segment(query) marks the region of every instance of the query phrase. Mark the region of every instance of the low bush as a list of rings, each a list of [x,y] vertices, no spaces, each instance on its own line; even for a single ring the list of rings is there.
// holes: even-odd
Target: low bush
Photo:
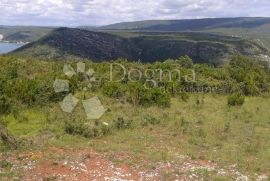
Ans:
[[[269,92],[270,87],[269,80],[269,66],[266,62],[262,61],[252,58],[241,55],[237,55],[233,56],[229,63],[229,65],[225,67],[225,69],[232,80],[234,80],[233,87],[237,84],[241,84],[241,91],[242,91],[244,95],[249,95],[254,96],[259,95],[265,92]]]
[[[82,121],[71,121],[73,122],[67,121],[69,122],[65,122],[65,132],[68,134],[75,135],[79,135],[88,138],[94,138],[103,136],[107,135],[111,133],[111,127],[108,126],[101,123],[102,122],[97,121],[93,124],[86,124]]]
[[[146,127],[144,126],[152,125],[156,125],[160,124],[160,120],[156,118],[149,115],[147,116],[146,116],[142,119],[141,124],[141,126]]]
[[[81,123],[66,121],[64,127],[66,133],[69,134],[73,135],[78,134],[82,134],[83,130],[82,132],[82,123]]]
[[[182,101],[187,102],[188,101],[190,97],[188,93],[184,92],[183,92],[179,94]]]
[[[35,101],[36,96],[35,96],[37,93],[37,85],[36,81],[27,79],[21,79],[21,80],[13,82],[14,83],[9,92],[10,96],[15,96],[14,98],[20,101],[21,103],[29,105],[33,105],[33,104]]]
[[[180,129],[183,135],[184,134],[188,134],[186,133],[190,132],[190,130],[192,126],[191,124],[193,124],[191,122],[183,118],[182,118],[180,122]]]
[[[181,56],[183,57],[179,57],[176,61],[176,63],[178,63],[181,67],[186,68],[193,68],[193,63],[192,59],[188,56]]]
[[[107,135],[112,133],[114,128],[116,130],[129,129],[133,128],[133,120],[125,119],[120,117],[113,121],[111,125],[105,124],[100,121],[96,121],[91,123],[85,123],[84,121],[80,120],[66,121],[64,125],[64,129],[67,134],[73,135],[77,135],[82,136],[86,138],[95,138]]]
[[[126,90],[124,86],[125,85],[120,84],[122,83],[108,82],[110,83],[106,83],[103,87],[103,93],[108,96],[114,98],[120,98],[124,96],[126,92]]]
[[[134,104],[134,105],[151,106],[155,105],[161,107],[169,107],[170,105],[170,95],[167,93],[158,88],[147,89],[141,85],[139,84],[130,84],[129,87],[129,92],[128,101]]]
[[[151,89],[150,91],[152,102],[153,100],[152,104],[162,107],[169,107],[170,105],[170,95],[166,93],[162,92],[163,91],[157,88],[154,89]]]
[[[0,115],[3,114],[5,114],[11,111],[11,104],[8,98],[6,98],[8,97],[4,95],[0,95]]]
[[[116,129],[127,129],[132,128],[132,126],[133,120],[126,119],[122,118],[119,118],[115,120],[114,119],[113,124]]]
[[[230,95],[228,98],[228,105],[231,106],[239,106],[243,105],[245,101],[245,97],[243,95],[239,94],[232,94],[234,95]]]

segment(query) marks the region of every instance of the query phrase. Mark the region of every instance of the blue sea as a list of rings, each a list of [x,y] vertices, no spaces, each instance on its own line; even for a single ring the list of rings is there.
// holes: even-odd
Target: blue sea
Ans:
[[[24,45],[22,44],[12,43],[8,43],[0,42],[0,54],[8,53],[22,46]]]

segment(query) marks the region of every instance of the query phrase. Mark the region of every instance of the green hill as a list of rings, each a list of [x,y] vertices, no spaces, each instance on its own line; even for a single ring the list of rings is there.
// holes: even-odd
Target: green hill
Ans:
[[[120,58],[125,58],[131,60],[137,60],[139,59],[144,62],[153,62],[158,60],[163,61],[167,59],[175,59],[181,56],[186,55],[190,56],[195,62],[219,65],[226,61],[229,56],[236,53],[253,56],[264,55],[268,55],[268,51],[261,46],[253,42],[234,37],[224,36],[206,33],[193,32],[185,33],[177,33],[173,32],[169,33],[150,32],[132,33],[126,34],[122,32],[114,33],[114,35],[111,33],[96,32],[84,30],[67,28],[61,28],[56,30],[39,40],[29,44],[11,53],[13,54],[26,57],[35,57],[49,59],[90,59],[96,61],[110,60]]]
[[[270,49],[270,18],[209,18],[207,19],[198,19],[176,20],[151,20],[145,21],[129,22],[119,23],[101,27],[98,29],[109,31],[144,31],[161,31],[166,32],[168,31],[185,32],[189,31],[194,32],[207,32],[239,37],[253,41],[258,43]]]
[[[113,35],[99,32],[91,32],[86,30],[82,30],[69,28],[59,28],[44,37],[21,48],[16,50],[13,54],[30,57],[36,57],[48,59],[48,58],[59,59],[67,58],[68,59],[78,59],[89,58],[93,60],[102,60],[115,59],[119,57],[123,57],[131,59],[137,55],[133,55],[138,51],[136,46],[128,39],[122,38],[118,36]]]
[[[217,18],[197,19],[175,20],[153,20],[130,22],[125,22],[99,27],[87,26],[77,27],[83,29],[114,32],[116,31],[127,32],[170,32],[205,32],[238,37],[252,41],[253,41],[269,49],[270,49],[270,18],[245,18]],[[16,41],[31,42],[35,41],[49,33],[52,30],[56,27],[45,27],[23,26],[0,26],[0,34],[4,36],[4,41]]]
[[[266,24],[270,24],[270,18],[208,18],[206,19],[195,19],[173,20],[151,20],[131,22],[126,22],[109,25],[98,28],[100,29],[123,30],[138,30],[161,31],[199,31],[212,29],[217,28],[255,28]]]

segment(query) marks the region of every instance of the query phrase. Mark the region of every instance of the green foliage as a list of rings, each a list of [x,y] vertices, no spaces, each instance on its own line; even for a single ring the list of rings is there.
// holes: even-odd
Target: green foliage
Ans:
[[[150,90],[151,98],[150,98],[152,101],[152,105],[156,105],[162,107],[169,107],[170,105],[170,95],[166,93],[165,93],[161,90],[157,88],[153,89]]]
[[[110,83],[105,83],[105,85],[103,87],[103,93],[108,96],[111,97],[116,98],[120,98],[124,96],[125,96],[126,90],[126,89],[123,84],[115,82],[108,82]]]
[[[37,86],[36,82],[33,80],[25,79],[21,79],[23,80],[16,81],[12,91],[12,94],[16,95],[17,99],[21,100],[24,104],[32,105],[35,100],[35,95],[37,92]]]
[[[160,124],[160,120],[150,115],[148,115],[144,117],[143,118],[141,122],[141,125],[144,127],[150,125],[156,125]]]
[[[2,95],[0,93],[0,116],[1,114],[5,114],[9,112],[10,112],[11,108],[11,104],[8,98],[6,97],[8,96]]]
[[[1,160],[0,163],[0,168],[5,169],[11,169],[13,165],[13,164],[5,160]]]
[[[229,64],[229,66],[227,66],[228,73],[233,82],[232,87],[236,87],[241,85],[240,90],[246,95],[258,95],[269,91],[270,86],[269,81],[270,83],[269,69],[268,65],[265,62],[261,61],[255,59],[240,55],[236,55],[234,56],[233,56]]]
[[[116,129],[127,129],[132,128],[132,126],[133,120],[125,119],[121,117],[117,118],[117,119],[113,121],[113,124]]]
[[[70,115],[63,112],[55,102],[63,101],[63,95],[55,94],[53,88],[54,78],[62,78],[62,68],[64,63],[60,62],[28,61],[15,66],[17,77],[7,73],[13,60],[8,58],[0,58],[0,93],[4,98],[0,98],[0,111],[6,110],[5,114],[11,112],[11,114],[4,115],[5,125],[14,135],[37,141],[37,145],[42,144],[39,140],[48,142],[53,145],[66,144],[67,139],[73,140],[72,147],[75,140],[84,144],[91,143],[98,149],[105,149],[114,148],[115,150],[137,154],[143,158],[148,157],[153,158],[154,153],[167,152],[168,149],[177,151],[181,149],[184,154],[189,153],[192,157],[224,163],[235,164],[235,157],[238,156],[237,163],[242,170],[252,172],[257,168],[266,173],[269,166],[268,160],[269,147],[268,136],[269,116],[268,110],[269,98],[251,97],[253,96],[244,97],[243,94],[256,95],[268,93],[269,75],[269,70],[263,63],[259,62],[260,66],[255,65],[244,57],[234,60],[224,68],[217,68],[205,65],[194,65],[199,81],[191,85],[198,86],[221,86],[226,85],[231,91],[229,97],[220,95],[206,95],[202,98],[190,93],[174,93],[178,86],[183,87],[187,85],[182,82],[163,83],[161,88],[146,89],[143,84],[144,79],[136,83],[125,82],[117,83],[102,82],[101,88],[89,93],[89,96],[98,95],[102,98],[102,103],[111,110],[99,121],[88,121],[83,119],[73,120]],[[125,62],[125,66],[129,67],[150,68],[156,68],[163,67],[169,69],[174,68],[171,63],[138,64],[133,62]],[[105,75],[108,71],[107,63],[87,63],[94,67],[98,74]],[[69,81],[72,92],[80,94],[80,89],[77,85],[79,80],[75,77]],[[74,112],[76,118],[86,114],[79,105]],[[106,98],[109,97],[119,99],[124,98],[132,104],[120,104],[116,101]],[[230,106],[236,106],[245,103],[241,109],[237,107],[232,109],[228,109],[227,101]],[[46,121],[44,114],[49,114],[51,118]],[[159,107],[171,105],[170,109],[163,109]],[[181,68],[181,72],[188,72],[187,68]],[[95,140],[81,139],[81,137],[91,138]],[[29,113],[23,113],[24,109],[30,110]],[[247,159],[251,156],[258,159]],[[105,140],[111,144],[104,144]],[[38,109],[38,113],[32,111]],[[12,104],[12,111],[9,110]],[[33,138],[37,135],[37,139]]]
[[[18,78],[17,66],[16,65],[12,65],[14,66],[8,68],[6,73],[6,77],[10,79],[14,79]]]
[[[65,132],[68,134],[75,135],[79,135],[88,138],[94,138],[103,136],[107,135],[111,133],[111,127],[108,126],[103,124],[99,121],[96,121],[93,123],[86,124],[83,120],[78,120],[80,121],[73,120],[75,121],[66,121],[64,127],[65,125]]]
[[[110,97],[119,99],[122,98],[127,98],[128,101],[134,105],[148,106],[152,106],[154,105],[162,107],[168,107],[170,104],[170,95],[161,90],[162,89],[156,88],[147,89],[140,83],[131,83],[125,84],[114,82],[108,82],[110,83],[105,83],[105,84],[102,89],[103,90],[103,94]]]
[[[21,79],[12,83],[14,83],[14,84],[7,93],[8,93],[10,97],[13,97],[18,100],[22,103],[27,105],[30,106],[36,104],[43,104],[50,101],[51,96],[52,98],[53,93],[53,89],[52,87],[47,80],[35,80],[25,79]]]
[[[179,94],[182,101],[187,102],[189,98],[190,97],[188,93],[184,92],[183,92]]]
[[[154,105],[162,107],[166,107],[170,106],[170,95],[167,93],[158,88],[146,89],[143,85],[136,83],[131,83],[133,84],[129,84],[128,87],[129,93],[128,100],[135,105],[150,106]]]
[[[163,81],[158,83],[159,87],[146,89],[144,85],[146,78],[144,75],[140,81],[133,83],[126,80],[122,82],[108,82],[106,77],[96,89],[91,89],[91,91],[97,92],[101,91],[106,96],[130,102],[134,105],[167,107],[170,106],[170,97],[180,96],[183,101],[187,101],[189,96],[186,92],[181,93],[177,92],[181,89],[189,86],[217,87],[224,91],[220,93],[228,91],[230,94],[239,93],[243,93],[243,95],[259,95],[269,92],[270,88],[270,72],[267,64],[258,60],[240,55],[235,55],[231,60],[224,68],[216,68],[206,65],[193,64],[191,59],[187,56],[181,57],[177,60],[169,60],[165,63],[157,62],[153,64],[137,64],[133,62],[121,61],[121,63],[128,69],[136,67],[141,70],[146,69],[152,69],[154,70],[161,69],[170,71],[175,69],[175,63],[181,64],[181,81],[173,74],[172,82]],[[41,71],[37,72],[30,66],[27,66],[27,62],[23,61],[19,62],[15,59],[9,57],[5,58],[1,57],[2,68],[0,68],[3,73],[0,76],[0,92],[8,96],[12,102],[19,102],[28,106],[39,105],[44,105],[53,102],[60,102],[66,95],[66,93],[55,94],[53,88],[53,83],[56,77],[60,78],[63,73],[62,71],[63,63],[50,63],[56,72],[52,72],[46,64],[33,63],[35,68],[39,67]],[[77,76],[73,76],[69,81],[71,93],[81,92],[80,81]],[[97,64],[92,64],[99,75],[108,76],[108,64],[103,63]],[[194,67],[196,74],[197,83],[186,83],[183,77],[190,74],[190,68]],[[150,79],[158,80],[159,75],[152,75]]]
[[[193,63],[192,59],[188,56],[182,56],[176,60],[176,64],[177,62],[181,67],[186,68],[193,68]]]
[[[241,106],[243,105],[245,101],[245,97],[243,95],[239,94],[235,94],[228,96],[228,105],[231,106]]]
[[[74,135],[79,135],[88,138],[94,138],[108,135],[109,134],[113,133],[113,129],[114,130],[131,129],[133,126],[133,120],[127,119],[125,119],[121,117],[117,118],[118,119],[113,120],[111,125],[102,123],[101,121],[96,121],[87,123],[83,120],[77,120],[69,121],[65,121],[64,128],[64,129],[67,134]]]
[[[267,64],[258,60],[240,55],[235,55],[231,60],[224,68],[217,68],[207,65],[197,64],[193,65],[191,60],[188,56],[181,57],[177,60],[168,60],[166,63],[158,62],[151,64],[139,64],[122,60],[118,61],[128,69],[136,67],[141,70],[148,69],[156,70],[161,69],[170,71],[175,69],[175,63],[181,64],[181,81],[173,74],[172,82],[165,81],[158,81],[158,74],[149,76],[152,79],[157,80],[158,87],[154,88],[146,89],[144,85],[146,78],[144,75],[140,81],[134,83],[127,80],[120,82],[108,82],[108,64],[104,63],[95,64],[89,63],[96,71],[101,77],[105,76],[102,82],[95,89],[91,89],[92,92],[96,93],[101,91],[106,96],[130,102],[134,105],[167,107],[170,106],[171,97],[179,97],[184,101],[188,101],[189,95],[185,92],[180,93],[178,91],[190,86],[195,87],[217,87],[224,91],[219,93],[227,92],[231,94],[240,93],[244,95],[260,95],[269,92],[270,88],[270,72]],[[59,102],[65,97],[67,93],[55,93],[52,86],[56,77],[60,77],[64,78],[62,70],[63,62],[53,62],[47,63],[43,62],[20,61],[11,57],[1,57],[1,61],[0,88],[0,93],[9,97],[10,101],[15,103],[18,102],[29,106],[49,104],[51,102]],[[70,90],[71,93],[77,93],[81,92],[79,76],[74,76],[69,80]],[[189,75],[192,67],[194,68],[196,75],[197,82],[193,83],[187,83],[184,79],[184,75]],[[29,62],[33,65],[28,67]]]

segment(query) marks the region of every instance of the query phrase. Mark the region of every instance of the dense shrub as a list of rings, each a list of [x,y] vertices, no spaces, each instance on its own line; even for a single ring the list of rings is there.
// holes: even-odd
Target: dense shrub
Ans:
[[[154,105],[162,107],[166,107],[170,106],[170,95],[167,93],[158,88],[147,89],[141,85],[139,84],[129,84],[129,95],[128,100],[135,105],[150,106]]]
[[[43,77],[45,78],[35,79],[28,79],[24,78],[15,80],[10,80],[6,82],[1,86],[0,87],[3,87],[2,91],[9,97],[22,103],[29,106],[38,104],[39,105],[43,105],[49,102],[54,100],[53,95],[54,97],[55,93],[53,89],[53,81],[51,78]]]
[[[83,120],[80,120],[66,121],[64,125],[64,129],[67,134],[73,135],[77,135],[82,136],[88,138],[95,138],[103,136],[105,136],[112,133],[114,129],[115,130],[118,130],[129,129],[133,128],[133,120],[127,119],[120,117],[112,121],[112,124],[104,124],[103,122],[96,120],[98,121],[87,123]]]
[[[78,134],[82,134],[83,130],[83,125],[80,121],[79,123],[77,122],[66,121],[64,127],[66,133],[73,135]]]
[[[181,90],[181,86],[182,87],[180,82],[159,82],[158,87],[162,88],[163,90],[164,91],[168,93],[172,96],[174,97],[175,96],[179,93],[179,90]]]
[[[234,95],[230,95],[228,98],[228,105],[231,106],[239,106],[243,105],[245,101],[245,97],[243,95],[239,94],[232,94]]]
[[[238,85],[242,85],[241,87],[241,91],[246,95],[252,95],[252,96],[261,94],[269,91],[270,85],[269,67],[265,62],[244,56],[240,55],[235,55],[237,56],[233,56],[228,66],[226,67],[229,77],[235,82],[233,86]]]
[[[32,105],[35,101],[36,96],[35,95],[37,92],[37,85],[36,81],[27,79],[20,79],[22,80],[15,81],[13,86],[11,88],[10,92],[10,96],[15,96],[15,98],[23,103],[23,104]]]
[[[107,135],[111,133],[112,129],[111,131],[112,128],[108,126],[101,123],[102,122],[97,121],[93,124],[86,124],[82,121],[71,121],[73,122],[68,121],[66,122],[65,123],[65,132],[68,134],[75,135],[79,135],[88,138],[94,138]]]
[[[34,97],[35,101],[35,104],[43,105],[51,101],[55,101],[55,98],[56,94],[54,90],[52,85],[54,80],[51,78],[44,77],[44,78],[36,80],[36,88]],[[61,93],[64,95],[67,93]],[[61,97],[60,98],[61,101],[63,96]]]
[[[156,89],[151,89],[150,91],[152,102],[152,104],[162,107],[169,107],[170,105],[170,95],[166,93],[165,93],[161,90],[158,88],[154,88]]]
[[[103,93],[108,96],[111,97],[115,98],[119,98],[124,96],[126,92],[126,89],[123,84],[114,82],[108,82],[110,83],[106,83],[103,87]]]
[[[156,62],[152,64],[138,64],[134,62],[120,61],[127,69],[133,68],[137,68],[141,70],[147,69],[156,70],[160,69],[167,70],[173,70],[179,66],[181,70],[181,81],[179,82],[177,73],[173,73],[172,78],[172,82],[166,81],[168,77],[168,73],[164,73],[165,76],[164,81],[157,82],[160,87],[156,88],[146,89],[144,85],[146,79],[155,79],[159,80],[159,74],[151,75],[147,76],[143,75],[142,80],[135,83],[128,82],[128,80],[120,82],[108,82],[109,73],[108,64],[102,63],[90,64],[97,71],[97,77],[103,77],[101,83],[95,89],[91,88],[91,93],[96,93],[100,91],[106,96],[130,102],[135,105],[148,106],[155,106],[166,107],[170,105],[170,96],[178,96],[185,102],[188,98],[188,94],[184,93],[179,94],[180,88],[201,87],[219,87],[221,91],[218,93],[240,93],[244,95],[250,95],[254,96],[269,92],[270,84],[270,75],[269,66],[265,63],[256,59],[238,55],[233,57],[229,63],[224,67],[217,68],[201,64],[197,64],[193,65],[192,60],[188,57],[181,57],[176,60],[169,60],[165,62]],[[17,63],[11,63],[16,60],[2,57],[1,61],[0,72],[1,70],[0,81],[0,94],[6,95],[12,102],[16,103],[17,101],[26,105],[43,105],[52,102],[58,102],[63,100],[67,93],[55,93],[53,89],[53,83],[56,78],[67,79],[62,70],[64,63],[60,62],[24,61]],[[69,79],[71,93],[80,92],[85,85],[80,83],[80,76],[74,76]],[[196,73],[197,82],[193,83],[184,82],[184,75],[190,75],[190,68],[194,68]]]

